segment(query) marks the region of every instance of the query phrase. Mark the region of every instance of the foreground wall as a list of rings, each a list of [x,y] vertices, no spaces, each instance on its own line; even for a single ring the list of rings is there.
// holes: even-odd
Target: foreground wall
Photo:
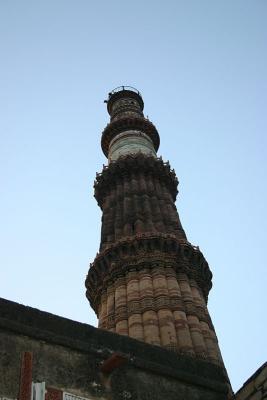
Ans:
[[[246,381],[242,387],[236,394],[235,399],[238,400],[260,400],[267,399],[267,362],[266,362]]]
[[[227,377],[221,368],[204,361],[179,355],[159,347],[150,345],[122,336],[63,318],[9,301],[0,298],[0,397],[7,397],[11,399],[21,398],[20,385],[21,366],[23,354],[31,354],[33,360],[32,369],[32,382],[45,382],[46,389],[52,388],[89,399],[113,399],[160,400],[164,399],[217,400],[223,400],[227,398]]]

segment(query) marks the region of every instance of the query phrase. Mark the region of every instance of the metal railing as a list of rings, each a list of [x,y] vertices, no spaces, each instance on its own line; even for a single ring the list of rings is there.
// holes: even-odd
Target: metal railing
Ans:
[[[136,93],[141,97],[142,97],[140,92],[135,88],[130,86],[119,86],[117,87],[110,92],[108,94],[109,98],[114,94],[121,91],[128,90],[132,91]]]

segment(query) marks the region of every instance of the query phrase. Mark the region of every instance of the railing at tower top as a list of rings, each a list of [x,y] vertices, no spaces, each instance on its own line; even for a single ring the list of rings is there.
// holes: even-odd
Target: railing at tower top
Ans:
[[[127,90],[132,91],[136,93],[141,97],[142,97],[140,92],[135,88],[130,86],[119,86],[117,87],[110,92],[108,94],[109,98],[114,94],[121,91]]]

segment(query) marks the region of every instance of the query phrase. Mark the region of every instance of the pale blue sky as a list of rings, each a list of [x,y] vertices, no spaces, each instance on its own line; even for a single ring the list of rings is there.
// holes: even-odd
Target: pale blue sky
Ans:
[[[158,128],[161,138],[159,153],[174,166],[180,182],[177,204],[183,226],[190,241],[201,248],[214,274],[209,306],[227,369],[235,391],[267,359],[266,340],[266,208],[267,200],[266,179],[267,7],[266,0],[125,1],[1,0],[0,5],[0,132],[1,136],[0,259],[1,271],[0,296],[80,321],[96,325],[96,319],[85,297],[84,282],[89,262],[93,262],[99,243],[101,214],[93,197],[93,183],[96,171],[100,172],[106,160],[100,149],[100,134],[109,120],[103,101],[111,89],[122,84],[135,86],[141,91],[145,104],[145,112]]]

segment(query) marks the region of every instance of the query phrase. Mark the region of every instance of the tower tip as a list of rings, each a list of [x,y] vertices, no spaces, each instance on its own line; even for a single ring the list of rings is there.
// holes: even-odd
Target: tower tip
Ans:
[[[108,93],[108,98],[104,101],[107,105],[107,109],[110,115],[112,107],[114,103],[114,102],[122,98],[128,97],[133,98],[138,101],[138,102],[141,109],[142,111],[144,107],[144,103],[140,91],[135,88],[131,86],[122,85],[117,87]]]

